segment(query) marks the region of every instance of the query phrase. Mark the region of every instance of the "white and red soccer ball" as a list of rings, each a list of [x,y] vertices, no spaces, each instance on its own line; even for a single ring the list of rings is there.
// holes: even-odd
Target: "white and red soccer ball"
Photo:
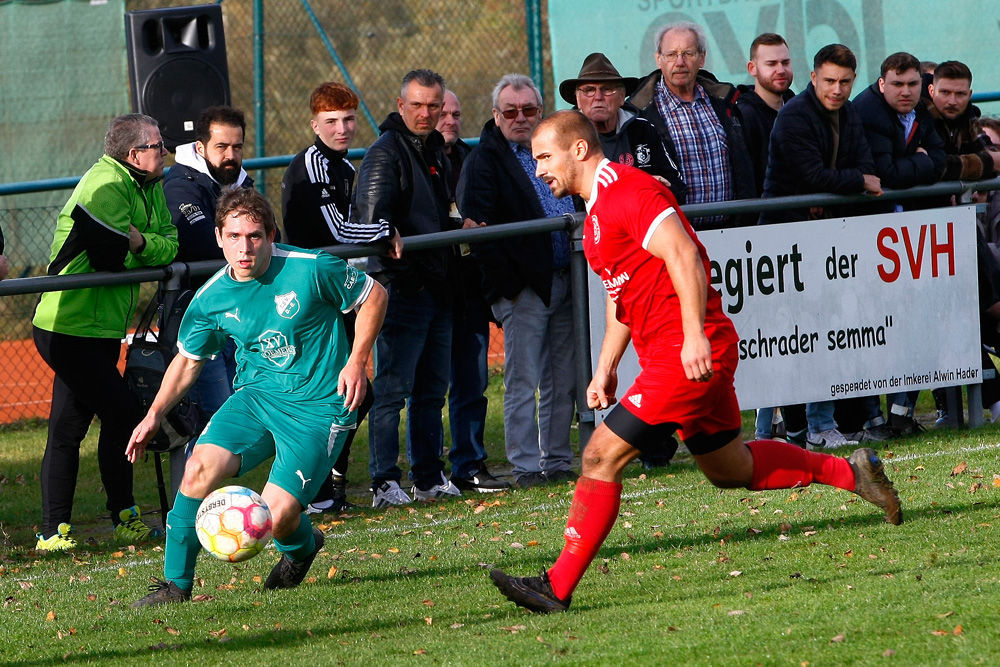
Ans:
[[[272,534],[272,517],[269,509],[259,494],[248,488],[233,485],[221,488],[211,493],[202,501],[196,516],[196,528],[199,541],[206,550],[220,560],[231,562],[241,562],[249,559],[261,552]]]

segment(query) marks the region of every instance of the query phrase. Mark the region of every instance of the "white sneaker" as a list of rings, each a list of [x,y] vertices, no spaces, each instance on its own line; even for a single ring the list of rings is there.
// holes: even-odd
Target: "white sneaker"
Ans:
[[[413,485],[411,492],[416,500],[427,500],[443,498],[450,496],[461,496],[461,492],[458,487],[445,477],[443,471],[441,474],[441,483],[437,484],[426,490],[422,490]]]
[[[830,429],[817,433],[808,432],[807,439],[807,444],[809,449],[830,449],[848,446],[855,446],[859,443],[855,440],[851,440],[846,437],[837,429]]]
[[[410,504],[412,500],[400,487],[397,481],[388,480],[379,485],[377,488],[373,488],[373,499],[372,508],[378,508]]]

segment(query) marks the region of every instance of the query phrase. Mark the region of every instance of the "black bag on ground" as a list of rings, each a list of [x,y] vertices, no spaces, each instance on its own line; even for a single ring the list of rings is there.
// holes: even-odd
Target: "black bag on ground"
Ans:
[[[158,291],[141,318],[127,351],[124,378],[145,409],[149,408],[160,388],[166,370],[177,351],[176,345],[181,319],[194,294],[192,290],[181,290],[168,309],[164,309],[162,289]],[[151,451],[165,451],[184,446],[199,433],[201,425],[196,407],[186,395],[162,420],[160,428],[147,447]],[[153,331],[153,325],[158,322],[158,331]]]

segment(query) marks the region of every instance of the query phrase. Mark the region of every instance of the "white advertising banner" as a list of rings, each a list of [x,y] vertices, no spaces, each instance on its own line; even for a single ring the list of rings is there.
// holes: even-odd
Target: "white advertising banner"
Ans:
[[[981,346],[979,332],[975,208],[967,206],[931,210],[699,232],[711,260],[711,284],[721,293],[724,309],[739,333],[739,365],[735,382],[741,409],[747,409],[981,382]],[[606,293],[596,276],[590,275],[592,356],[596,363],[604,333]],[[619,395],[640,371],[631,345],[619,368]]]

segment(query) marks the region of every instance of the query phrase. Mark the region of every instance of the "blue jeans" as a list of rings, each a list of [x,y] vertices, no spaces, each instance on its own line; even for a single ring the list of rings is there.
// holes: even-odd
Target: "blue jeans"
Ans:
[[[774,407],[768,407],[766,408],[758,408],[756,412],[755,429],[755,439],[760,440],[770,439],[772,434]]]
[[[480,295],[466,299],[463,315],[454,317],[451,354],[451,382],[448,400],[452,446],[448,453],[453,477],[468,478],[475,474],[487,457],[484,445],[484,433],[488,402],[485,394],[488,384],[489,308]]]
[[[386,316],[375,346],[374,404],[369,416],[370,434],[370,456],[369,471],[374,484],[389,480],[401,481],[401,471],[397,464],[399,453],[399,426],[401,409],[407,408],[407,453],[411,468],[410,476],[417,485],[423,488],[439,483],[444,467],[441,457],[443,448],[442,412],[449,381],[453,313],[451,305],[438,304],[425,289],[414,295],[403,295],[390,283]]]
[[[808,432],[814,434],[837,428],[837,424],[834,418],[834,413],[835,405],[833,401],[820,401],[822,402],[807,403],[806,408],[808,427]]]

